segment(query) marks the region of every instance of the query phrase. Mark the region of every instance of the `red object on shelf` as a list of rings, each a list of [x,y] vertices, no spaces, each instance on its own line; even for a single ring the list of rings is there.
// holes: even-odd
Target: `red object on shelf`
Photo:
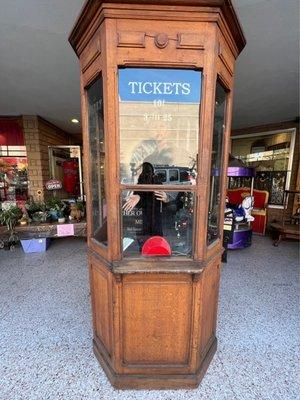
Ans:
[[[166,239],[160,236],[153,236],[148,239],[144,244],[142,248],[142,255],[145,256],[170,256],[171,254],[171,248],[169,244]]]
[[[76,159],[71,159],[64,161],[62,165],[64,174],[63,183],[64,188],[68,194],[78,194],[79,190],[79,169],[78,160]]]

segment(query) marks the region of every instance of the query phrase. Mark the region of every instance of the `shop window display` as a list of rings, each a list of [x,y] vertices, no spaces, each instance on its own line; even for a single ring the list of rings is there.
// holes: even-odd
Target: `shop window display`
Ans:
[[[122,209],[123,251],[125,256],[143,254],[143,247],[148,239],[156,236],[163,237],[171,248],[172,255],[192,256],[192,236],[194,205],[193,185],[196,185],[197,173],[196,168],[198,148],[201,76],[201,71],[146,68],[125,68],[119,70],[119,103],[120,125],[120,179],[125,188],[121,195]],[[140,189],[138,185],[162,185],[161,189]],[[191,190],[175,190],[174,186],[185,185],[190,186]]]
[[[54,194],[60,198],[69,201],[83,200],[83,190],[82,173],[81,150],[80,146],[66,145],[60,145],[58,146],[49,146],[49,161],[50,175],[51,179],[58,180],[61,184],[62,188]]]
[[[292,165],[293,136],[293,132],[276,132],[276,133],[248,135],[245,138],[239,137],[232,139],[232,154],[247,166],[256,168],[256,176],[254,180],[254,188],[260,190],[266,190],[269,194],[269,205],[282,206],[284,199],[284,191],[288,186],[289,179]],[[229,181],[229,188],[232,189],[243,186],[248,188],[251,182],[246,178],[235,178],[231,177]]]
[[[19,119],[0,119],[0,209],[1,207],[1,203],[6,202],[6,206],[9,206],[9,203],[16,205],[17,204],[24,204],[28,197],[28,166],[26,148],[24,141],[24,137]]]
[[[8,201],[15,202],[22,202],[27,200],[28,196],[28,179],[27,175],[28,165],[26,157],[0,157],[0,202]]]

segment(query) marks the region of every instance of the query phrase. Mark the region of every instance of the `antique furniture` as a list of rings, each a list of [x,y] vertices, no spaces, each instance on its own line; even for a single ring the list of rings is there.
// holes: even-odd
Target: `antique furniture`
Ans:
[[[269,192],[264,190],[253,189],[254,205],[252,212],[252,214],[255,219],[251,224],[252,229],[253,233],[262,234],[260,235],[265,235],[266,226],[267,222],[267,211],[269,195]],[[228,189],[227,194],[231,203],[236,204],[240,204],[243,199],[243,195],[250,192],[250,188],[246,187],[242,187],[235,189]]]
[[[230,204],[238,206],[243,202],[244,196],[249,195],[253,196],[253,185],[255,173],[255,169],[250,167],[238,166],[229,166],[227,170],[227,177],[249,177],[251,180],[251,187],[249,188],[228,189],[227,194],[228,200]],[[253,230],[250,222],[243,221],[240,223],[235,223],[233,234],[231,241],[227,245],[228,249],[239,249],[247,247],[251,245],[252,241],[252,232]],[[255,199],[254,202],[255,205]]]
[[[300,190],[284,190],[284,208],[281,223],[272,223],[271,227],[273,231],[273,245],[278,246],[281,240],[283,240],[287,238],[300,240],[300,238],[299,210],[300,210]],[[292,213],[288,217],[290,201],[289,203],[290,197],[293,197],[292,206]]]
[[[69,40],[80,60],[84,159],[84,182],[87,189],[88,253],[93,316],[94,352],[111,382],[117,388],[162,388],[196,387],[201,380],[216,350],[216,324],[222,245],[222,233],[227,163],[232,109],[234,70],[235,60],[245,45],[245,39],[230,0],[152,0],[98,1],[88,0],[85,4],[70,36]],[[142,256],[141,250],[147,236],[164,236],[171,248],[172,256]]]

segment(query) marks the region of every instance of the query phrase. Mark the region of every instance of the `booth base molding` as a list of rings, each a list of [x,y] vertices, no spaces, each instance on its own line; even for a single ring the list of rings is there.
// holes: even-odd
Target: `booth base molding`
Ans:
[[[198,386],[216,350],[217,341],[215,336],[220,270],[220,261],[219,256],[213,259],[196,274],[192,271],[180,273],[142,273],[114,274],[106,265],[90,253],[90,275],[92,294],[94,337],[93,345],[95,354],[113,386],[120,389],[161,389],[194,388]],[[181,270],[186,271],[184,264]]]
[[[93,349],[96,357],[106,374],[111,384],[117,389],[144,389],[148,390],[152,389],[155,390],[180,389],[197,388],[202,380],[217,349],[217,339],[215,337],[198,370],[195,374],[168,374],[164,375],[160,374],[152,375],[141,374],[137,375],[124,374],[124,375],[115,373],[102,354],[95,340],[93,342]]]

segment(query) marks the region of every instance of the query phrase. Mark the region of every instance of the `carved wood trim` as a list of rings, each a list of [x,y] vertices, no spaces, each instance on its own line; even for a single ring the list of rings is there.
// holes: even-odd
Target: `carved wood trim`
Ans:
[[[118,32],[118,42],[117,46],[120,47],[143,48],[145,48],[145,38],[146,34],[145,32],[141,32],[121,31],[123,32]]]
[[[234,9],[230,0],[126,0],[126,4],[120,4],[120,0],[110,0],[108,4],[116,9],[120,9],[123,5],[131,8],[129,9],[143,9],[147,5],[147,10],[168,7],[180,11],[186,10],[190,7],[197,9],[194,11],[205,12],[205,11],[212,12],[219,7],[226,23],[230,28],[232,38],[234,39],[237,52],[241,52],[245,45],[246,41],[240,24]],[[74,25],[69,37],[69,41],[78,56],[78,46],[82,40],[82,38],[88,27],[94,19],[95,14],[102,12],[107,5],[104,1],[86,0],[78,18]],[[98,22],[101,22],[102,18],[98,18]]]
[[[223,71],[218,71],[218,78],[223,86],[229,91],[230,91],[229,87],[230,88],[232,87],[230,83],[224,75],[225,74],[221,72]],[[226,71],[228,71],[227,68]],[[231,76],[233,76],[232,74]]]
[[[245,37],[242,29],[234,9],[231,3],[231,0],[127,0],[127,6],[131,4],[133,9],[137,4],[142,7],[148,7],[156,9],[163,6],[175,7],[182,11],[190,7],[194,7],[200,10],[204,8],[209,10],[209,7],[220,8],[228,25],[231,29],[232,35],[236,43],[239,52],[241,52],[246,43]],[[104,1],[86,0],[78,18],[74,25],[69,37],[70,42],[75,51],[82,36],[92,21],[95,14],[101,10],[105,5]],[[116,0],[109,0],[113,4],[115,8],[120,8],[120,1]]]
[[[82,65],[82,73],[84,73],[101,53],[100,34],[101,33],[95,33],[95,37],[93,41],[86,46],[82,53],[80,58]]]
[[[158,33],[154,38],[154,42],[156,46],[157,47],[161,49],[166,47],[168,45],[169,41],[168,35],[164,33]]]
[[[177,48],[180,49],[202,50],[204,50],[204,45],[203,43],[204,41],[202,36],[198,34],[191,32],[186,32],[184,33],[179,33],[177,36]]]
[[[158,60],[153,60],[145,62],[144,60],[136,59],[138,60],[131,59],[129,60],[124,60],[122,64],[122,65],[127,66],[144,66],[142,67],[159,66],[170,67],[170,68],[174,67],[187,68],[185,69],[194,68],[200,68],[199,61],[200,60],[188,60],[190,61],[187,65],[187,63],[183,64],[182,62]]]
[[[224,65],[231,76],[233,76],[233,70],[227,61],[223,47],[223,46],[220,42],[219,44],[218,55],[220,59]]]

